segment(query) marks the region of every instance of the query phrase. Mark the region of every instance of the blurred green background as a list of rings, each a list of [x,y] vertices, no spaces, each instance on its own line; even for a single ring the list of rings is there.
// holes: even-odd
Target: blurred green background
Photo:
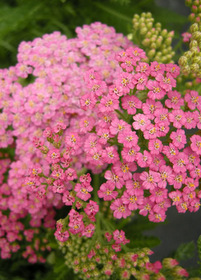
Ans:
[[[75,37],[75,27],[99,21],[115,28],[117,32],[122,33],[126,35],[132,31],[132,18],[135,13],[141,14],[143,12],[151,12],[156,22],[161,22],[163,28],[175,31],[175,39],[179,39],[181,32],[184,32],[189,23],[186,14],[189,12],[183,0],[168,0],[164,1],[160,0],[33,0],[0,0],[0,68],[4,68],[16,64],[16,55],[18,46],[21,41],[29,41],[46,33],[50,33],[56,30],[60,31],[69,38]]]

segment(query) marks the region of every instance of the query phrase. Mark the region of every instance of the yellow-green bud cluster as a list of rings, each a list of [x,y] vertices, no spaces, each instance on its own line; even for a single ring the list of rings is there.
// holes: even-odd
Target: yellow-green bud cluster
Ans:
[[[66,266],[74,271],[80,279],[85,280],[89,279],[94,280],[98,279],[100,280],[119,279],[117,280],[130,279],[133,277],[138,280],[145,279],[159,279],[161,277],[178,276],[172,279],[187,279],[179,274],[182,268],[175,263],[173,259],[164,259],[163,263],[163,267],[160,272],[156,272],[152,269],[148,269],[147,264],[150,264],[149,255],[151,254],[151,250],[147,248],[137,249],[128,249],[117,252],[113,249],[110,243],[109,243],[102,237],[100,242],[93,238],[79,237],[75,235],[70,235],[70,238],[65,242],[59,242],[60,249],[64,255]]]
[[[128,37],[133,40],[133,42],[143,49],[144,49],[150,61],[157,61],[163,63],[170,63],[174,61],[172,59],[175,53],[173,52],[171,44],[174,33],[173,31],[169,32],[165,29],[162,28],[160,23],[154,23],[154,19],[149,11],[148,13],[142,13],[141,15],[135,14],[133,18],[133,31],[132,36]]]
[[[201,0],[186,0],[185,2],[187,6],[189,6],[191,9],[191,14],[189,16],[189,20],[193,23],[197,23],[195,22],[200,23],[201,21]]]
[[[150,261],[148,255],[150,252],[148,248],[131,250],[135,252],[116,252],[112,249],[111,244],[104,243],[104,245],[96,241],[93,244],[93,240],[88,238],[71,235],[67,242],[59,242],[60,248],[63,253],[65,257],[65,262],[67,266],[73,270],[75,274],[77,274],[80,279],[85,280],[89,279],[93,280],[97,279],[102,280],[110,279],[112,275],[117,277],[118,280],[125,279],[130,279],[130,275],[134,275],[140,270],[144,274],[145,268],[145,264]],[[93,254],[89,258],[88,256],[93,249]],[[133,259],[133,257],[136,253],[136,260]],[[117,258],[113,258],[116,254]]]
[[[187,76],[190,75],[193,77],[197,78],[201,78],[201,25],[201,0],[197,0],[193,1],[189,0],[185,3],[192,8],[191,9],[192,13],[190,14],[189,19],[192,23],[190,27],[189,32],[191,36],[189,43],[189,50],[184,53],[180,58],[179,60],[179,64],[181,68],[182,73]]]

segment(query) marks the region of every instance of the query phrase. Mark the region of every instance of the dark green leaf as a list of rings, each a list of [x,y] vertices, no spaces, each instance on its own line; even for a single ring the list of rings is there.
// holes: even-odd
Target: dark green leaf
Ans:
[[[195,244],[192,240],[191,242],[183,244],[182,243],[176,251],[175,256],[174,254],[175,259],[177,259],[179,261],[183,260],[187,260],[191,258],[195,255]]]

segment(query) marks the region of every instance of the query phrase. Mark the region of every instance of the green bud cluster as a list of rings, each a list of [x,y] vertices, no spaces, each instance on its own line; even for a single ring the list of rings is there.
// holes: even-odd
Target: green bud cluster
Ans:
[[[190,14],[189,19],[192,23],[189,29],[190,38],[189,43],[189,50],[184,53],[180,58],[178,62],[181,68],[182,73],[186,76],[191,76],[195,78],[201,78],[201,51],[200,53],[201,47],[201,0],[186,0],[186,4],[191,7],[191,9],[192,13]]]
[[[97,279],[102,280],[111,279],[112,277],[116,277],[113,279],[130,279],[131,275],[137,275],[138,272],[145,273],[145,265],[149,260],[150,249],[146,248],[140,249],[132,249],[132,252],[128,251],[124,252],[116,252],[107,241],[102,241],[101,243],[96,240],[91,239],[84,237],[78,237],[72,234],[69,239],[65,242],[59,242],[60,248],[64,255],[65,259],[65,263],[69,268],[73,269],[74,273],[77,274],[80,279],[85,280],[89,279],[93,280]]]
[[[100,280],[119,279],[117,280],[129,279],[133,276],[138,280],[145,279],[148,275],[150,279],[160,279],[160,277],[177,276],[175,279],[187,279],[184,277],[180,276],[180,271],[181,267],[176,264],[172,265],[171,260],[176,261],[172,259],[164,259],[163,266],[160,272],[156,273],[152,269],[148,269],[146,265],[150,263],[149,256],[151,253],[150,249],[146,248],[138,249],[130,249],[125,247],[121,252],[117,252],[112,248],[111,244],[106,241],[103,236],[100,240],[98,238],[94,239],[90,239],[85,237],[79,237],[75,235],[70,235],[70,238],[65,242],[59,242],[59,246],[64,256],[66,266],[74,271],[80,279],[85,280],[89,279],[94,280],[98,279]]]
[[[128,36],[128,38],[133,40],[133,42],[143,49],[146,53],[148,57],[149,61],[157,61],[163,63],[170,63],[174,61],[172,59],[175,53],[173,52],[171,44],[174,33],[173,31],[169,32],[165,29],[162,28],[160,23],[154,23],[154,19],[149,11],[148,13],[142,13],[141,15],[135,14],[133,18],[133,33]]]
[[[191,8],[191,14],[189,16],[189,20],[193,23],[197,23],[195,22],[200,23],[201,21],[201,1],[199,0],[186,0],[185,3],[187,6]]]

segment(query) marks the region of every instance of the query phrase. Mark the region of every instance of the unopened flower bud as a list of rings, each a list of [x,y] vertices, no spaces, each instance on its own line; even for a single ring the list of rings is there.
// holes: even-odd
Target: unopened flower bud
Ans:
[[[192,12],[197,13],[198,9],[197,6],[193,5],[192,8]]]
[[[169,46],[170,46],[172,42],[172,38],[171,37],[167,37],[165,41],[165,44]]]
[[[186,0],[185,2],[186,6],[191,6],[192,4],[192,0]]]
[[[192,33],[192,39],[197,40],[199,40],[200,42],[201,38],[201,31],[196,31]]]
[[[199,29],[199,28],[197,23],[195,23],[191,25],[190,28],[190,32],[193,33],[200,30]]]
[[[164,38],[166,36],[168,32],[167,33],[167,29],[163,29],[161,33],[161,34]]]
[[[150,21],[147,25],[147,27],[149,30],[153,27],[153,23],[151,22]]]
[[[147,38],[142,41],[142,45],[147,47],[148,46],[150,45],[150,39]]]
[[[161,23],[156,23],[155,27],[161,29]]]
[[[151,59],[155,54],[156,53],[155,49],[150,50],[148,53],[148,55]]]
[[[156,41],[156,45],[158,49],[160,47],[163,40],[163,37],[161,36],[160,35]]]
[[[199,51],[198,47],[192,47],[190,50],[192,54],[191,56],[196,54],[200,53],[200,49]]]
[[[178,64],[179,62],[179,65],[183,67],[186,66],[188,61],[186,56],[181,56],[179,59]]]
[[[147,18],[152,18],[152,16],[151,12],[149,12],[146,14]]]
[[[189,20],[192,21],[195,19],[195,14],[193,13],[192,12],[189,16]]]
[[[184,53],[184,55],[187,59],[191,59],[192,55],[192,52],[190,51],[188,51]]]
[[[133,38],[133,34],[131,33],[127,35],[128,40],[132,40]]]
[[[197,47],[198,45],[197,41],[196,40],[192,40],[189,45],[190,48]]]
[[[197,73],[199,70],[199,65],[196,63],[194,63],[190,65],[190,68],[193,73]]]
[[[189,75],[190,73],[190,67],[187,65],[183,67],[182,71],[184,75]]]
[[[156,49],[156,43],[153,43],[149,46],[153,49]]]
[[[201,56],[197,56],[193,57],[193,58],[192,62],[195,63],[196,63],[201,66]]]
[[[144,27],[140,29],[140,33],[141,35],[145,35],[147,32],[148,31],[146,27]]]

